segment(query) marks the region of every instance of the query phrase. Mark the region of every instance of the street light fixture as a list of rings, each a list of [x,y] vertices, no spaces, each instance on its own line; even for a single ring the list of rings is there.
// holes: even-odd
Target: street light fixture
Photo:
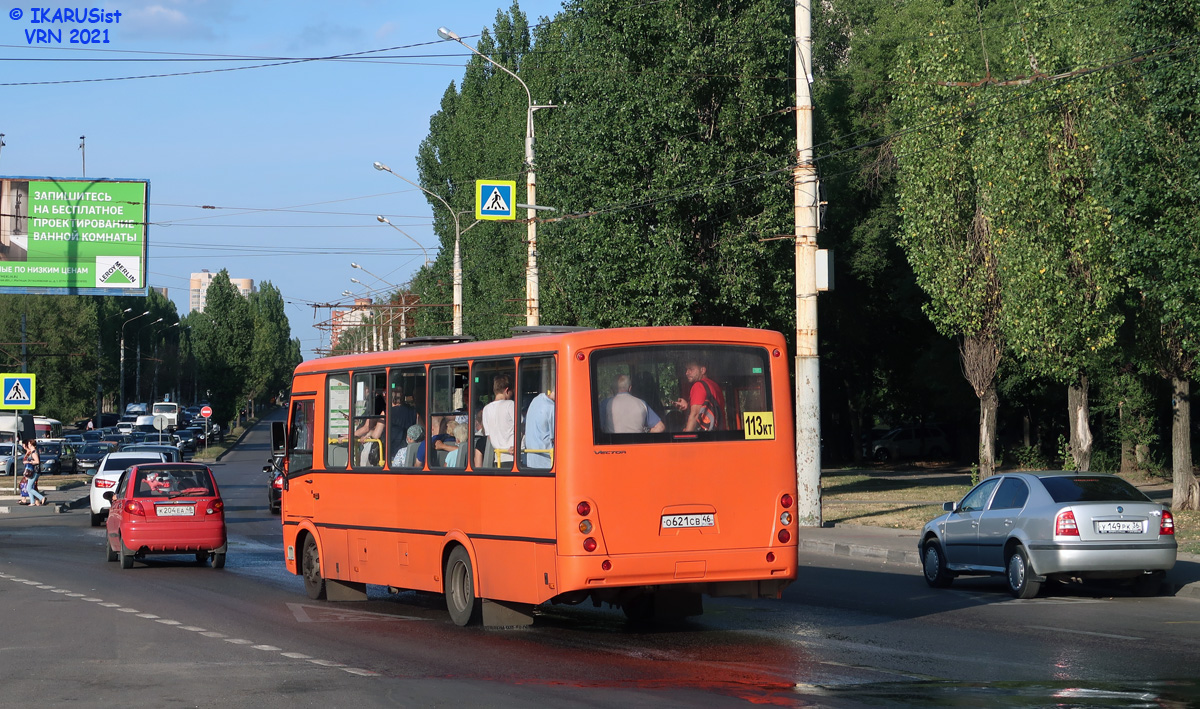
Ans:
[[[427,250],[424,246],[413,237],[392,223],[382,215],[377,216],[377,220],[381,223],[387,224],[407,237],[419,246],[424,254],[425,258],[425,265],[428,266],[430,262]]]
[[[395,172],[385,165],[377,161],[372,164],[376,170],[388,172],[436,199],[446,207],[453,217],[455,228],[455,236],[452,271],[453,296],[452,315],[452,334],[456,336],[462,335],[462,266],[460,244],[460,240],[462,232],[458,214],[445,199]]]
[[[103,395],[101,373],[102,369],[100,365],[102,357],[102,336],[104,323],[117,317],[123,316],[131,311],[132,307],[125,309],[118,313],[109,316],[98,322],[97,331],[96,399],[96,416],[94,428],[98,429],[102,427],[102,421]],[[0,148],[3,144],[2,139],[0,141]]]
[[[137,331],[137,353],[135,381],[135,397],[141,398],[140,385],[141,353],[141,332],[145,329],[163,321],[163,316],[157,320],[140,326]]]
[[[119,408],[118,416],[123,416],[125,412],[125,402],[124,398],[125,392],[125,378],[124,373],[125,369],[124,365],[125,359],[125,344],[124,329],[127,324],[146,315],[150,314],[149,309],[141,314],[128,319],[123,322],[121,327],[120,346],[120,385]]]
[[[527,125],[525,139],[525,160],[527,172],[527,210],[528,248],[526,278],[526,318],[528,327],[540,324],[539,282],[537,261],[536,202],[536,177],[534,157],[534,136],[533,113],[538,109],[556,107],[551,104],[538,105],[534,103],[528,86],[516,73],[464,42],[457,34],[445,27],[440,27],[437,31],[438,36],[445,40],[454,41],[516,79],[524,89],[527,95]]]

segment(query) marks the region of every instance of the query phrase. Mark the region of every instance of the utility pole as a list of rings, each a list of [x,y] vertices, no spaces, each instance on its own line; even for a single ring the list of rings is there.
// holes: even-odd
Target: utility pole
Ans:
[[[818,217],[818,182],[813,156],[813,132],[811,7],[808,0],[795,0],[795,42],[797,161],[794,170],[796,315],[796,354],[795,373],[796,415],[797,523],[806,526],[822,526],[820,477],[821,473],[820,444],[819,360],[818,353],[816,264]]]
[[[85,136],[81,135],[80,140],[79,149],[81,150],[82,168],[82,172],[81,176],[86,177],[86,157],[85,140]]]

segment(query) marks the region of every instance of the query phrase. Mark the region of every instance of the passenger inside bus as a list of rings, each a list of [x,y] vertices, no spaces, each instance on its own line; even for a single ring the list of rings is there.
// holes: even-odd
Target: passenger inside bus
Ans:
[[[458,446],[457,439],[452,433],[452,428],[456,421],[457,413],[453,416],[434,417],[432,424],[433,428],[437,433],[431,437],[430,441],[433,447],[432,464],[438,466],[447,466],[446,460],[449,454],[457,450]]]
[[[525,454],[525,465],[531,468],[546,469],[552,467],[555,427],[555,391],[551,388],[539,394],[530,403],[525,417],[523,450]]]
[[[403,459],[398,457],[406,448],[406,434],[409,427],[418,423],[419,419],[416,409],[405,400],[405,395],[402,389],[397,388],[392,391],[392,404],[388,413],[388,431],[389,457],[392,461],[392,465],[403,465]]]
[[[712,379],[707,376],[707,365],[700,360],[694,358],[686,361],[684,372],[688,386],[686,399],[682,397],[676,400],[675,405],[678,410],[687,413],[687,419],[683,431],[721,431],[726,429],[725,414],[725,399],[720,386]]]
[[[614,385],[614,395],[602,401],[600,405],[601,427],[605,433],[660,433],[666,430],[665,424],[648,403],[630,392],[632,383],[631,377],[626,374],[617,375]]]
[[[363,418],[354,432],[355,441],[360,444],[359,466],[375,466],[380,464],[381,456],[381,445],[385,429],[385,401],[382,393],[376,393],[373,398],[371,410],[374,415]]]
[[[500,464],[509,463],[513,460],[513,451],[515,424],[515,405],[512,399],[511,377],[506,374],[498,374],[493,377],[493,400],[484,407],[482,413],[483,429],[493,450],[499,452],[498,460]],[[491,464],[489,459],[486,463]]]
[[[460,422],[456,420],[450,427],[454,440],[459,441],[454,449],[447,454],[444,465],[451,468],[465,469],[468,455],[470,454],[471,446],[470,426],[464,421]]]

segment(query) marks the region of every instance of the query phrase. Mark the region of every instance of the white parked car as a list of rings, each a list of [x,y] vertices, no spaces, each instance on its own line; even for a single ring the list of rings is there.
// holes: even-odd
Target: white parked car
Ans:
[[[131,466],[156,462],[167,462],[165,456],[159,452],[111,452],[101,460],[91,481],[90,490],[91,525],[97,527],[104,524],[111,502],[103,497],[104,493],[114,490],[125,470]]]
[[[23,453],[19,447],[15,447],[10,441],[5,443],[0,443],[0,473],[7,476],[13,475],[18,466],[23,466]],[[14,457],[14,448],[16,448],[16,453]]]

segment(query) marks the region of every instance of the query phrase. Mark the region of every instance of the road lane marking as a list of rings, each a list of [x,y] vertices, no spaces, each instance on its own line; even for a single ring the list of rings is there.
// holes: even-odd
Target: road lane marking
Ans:
[[[163,618],[153,613],[141,613],[136,608],[123,607],[118,603],[106,602],[101,598],[54,587],[35,580],[15,578],[1,573],[0,578],[8,578],[13,581],[55,593],[97,604],[101,607],[115,609],[119,612],[136,614],[140,617],[163,625],[176,627],[233,644],[247,646],[260,651],[277,652],[290,659],[303,660],[319,666],[339,669],[353,675],[365,677],[379,677],[379,673],[362,668],[348,667],[345,663],[315,658],[300,652],[282,652],[282,647],[266,644],[257,644],[252,640],[229,637],[219,632],[207,631],[198,626],[187,626],[176,620]],[[322,607],[288,603],[298,621],[303,622],[389,621],[424,620],[413,616],[400,616],[362,611],[330,611]]]
[[[1078,630],[1045,626],[1031,625],[1027,628],[1046,630],[1057,632],[1115,639],[1130,640],[1135,640],[1140,641],[1146,639],[1142,637]]]
[[[347,667],[342,669],[343,671],[354,675],[371,677],[372,676],[379,676],[379,673],[364,669]]]

